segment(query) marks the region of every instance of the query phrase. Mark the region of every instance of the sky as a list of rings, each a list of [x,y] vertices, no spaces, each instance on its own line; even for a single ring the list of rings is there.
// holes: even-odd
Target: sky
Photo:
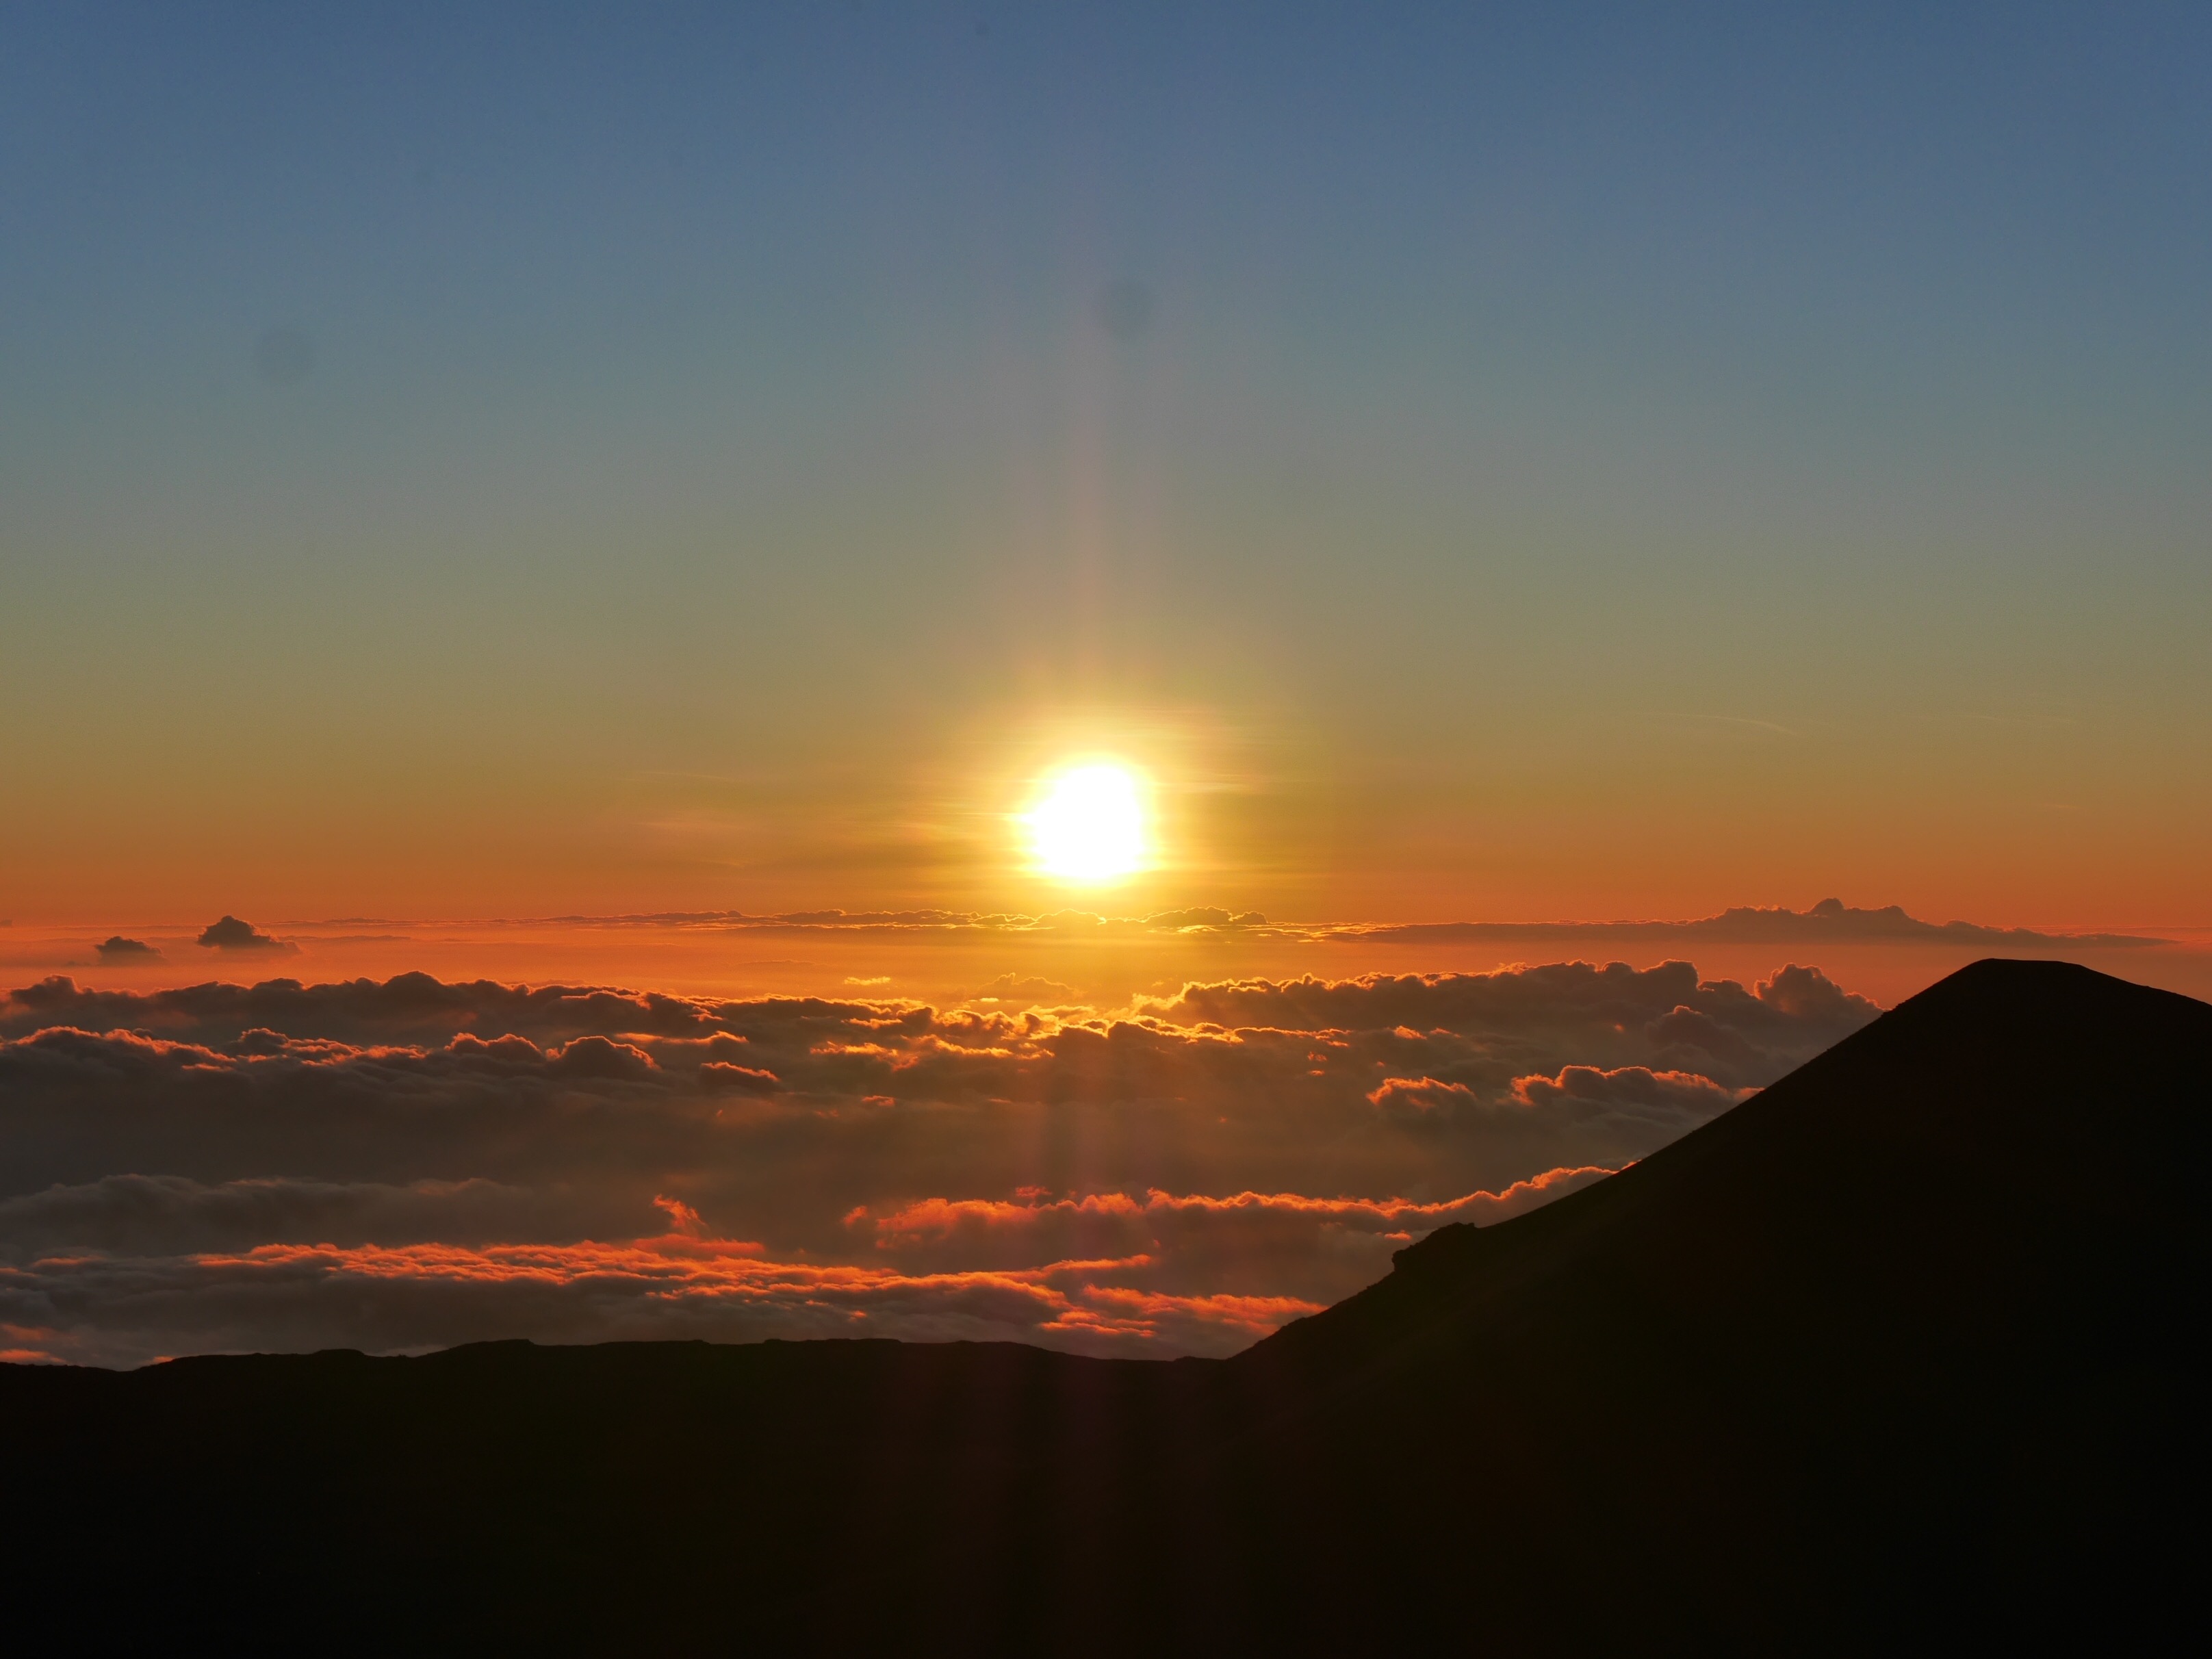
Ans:
[[[2192,7],[911,7],[864,3],[775,7],[42,5],[0,14],[0,915],[24,924],[903,908],[1144,913],[1194,904],[1335,921],[1698,916],[1735,904],[1902,903],[1917,915],[2066,927],[2212,925],[2212,560],[2206,556],[2212,20]],[[1013,817],[1059,757],[1116,755],[1156,786],[1160,859],[1112,895],[1085,900],[1030,871]]]
[[[2062,955],[2128,978],[2212,995],[2212,10],[2181,5],[910,6],[40,4],[0,11],[0,1359],[132,1365],[187,1352],[681,1336],[1004,1337],[1099,1354],[1224,1354],[1358,1289],[1439,1225],[1501,1221],[1647,1157],[1978,957]]]

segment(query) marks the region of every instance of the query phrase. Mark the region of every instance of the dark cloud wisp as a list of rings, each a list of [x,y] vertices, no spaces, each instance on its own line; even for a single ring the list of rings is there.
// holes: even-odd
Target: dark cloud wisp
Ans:
[[[227,914],[200,933],[196,941],[198,945],[229,952],[283,952],[295,951],[296,947],[258,930],[251,924]]]

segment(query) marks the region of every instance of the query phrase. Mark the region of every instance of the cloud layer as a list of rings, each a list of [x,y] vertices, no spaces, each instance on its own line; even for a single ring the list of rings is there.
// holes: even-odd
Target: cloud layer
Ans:
[[[1492,974],[1199,984],[1127,1010],[801,999],[726,1001],[586,987],[447,983],[421,975],[311,987],[287,979],[131,994],[48,980],[0,1002],[0,1347],[121,1364],[188,1350],[343,1345],[397,1350],[503,1334],[574,1340],[638,1334],[1014,1336],[1099,1352],[1222,1352],[1374,1279],[1404,1242],[1447,1221],[1508,1215],[1646,1154],[1865,1023],[1877,1010],[1803,967],[1748,989],[1674,963],[1644,970],[1575,963]]]
[[[1899,906],[1853,908],[1832,896],[1799,913],[1784,907],[1733,907],[1716,915],[1692,919],[1536,922],[1317,923],[1272,922],[1262,913],[1201,906],[1120,918],[1072,908],[1042,915],[933,909],[889,911],[817,910],[756,915],[731,910],[558,916],[538,919],[538,924],[617,929],[665,928],[801,933],[969,935],[1065,935],[1085,938],[1240,934],[1297,940],[1351,939],[1438,944],[1474,940],[1510,943],[1636,945],[1660,948],[1700,945],[1838,945],[1870,943],[1998,948],[2032,953],[2057,949],[2133,948],[2167,943],[2158,937],[2132,934],[2049,933],[1955,921],[1935,924],[1911,915]]]

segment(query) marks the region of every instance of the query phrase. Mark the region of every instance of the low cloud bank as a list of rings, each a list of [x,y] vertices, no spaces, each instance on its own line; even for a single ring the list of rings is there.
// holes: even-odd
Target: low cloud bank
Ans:
[[[1996,948],[2031,953],[2056,949],[2130,948],[2168,943],[2154,936],[2052,933],[1955,921],[1936,923],[1911,916],[1898,905],[1861,908],[1826,897],[1801,913],[1784,907],[1733,907],[1714,916],[1674,920],[1562,921],[1554,922],[1323,923],[1272,921],[1260,912],[1198,907],[1117,918],[1073,908],[1039,915],[933,909],[861,912],[835,909],[757,915],[730,910],[547,917],[523,924],[617,929],[658,928],[811,933],[981,935],[1038,934],[1087,937],[1230,934],[1291,940],[1363,940],[1427,943],[1468,941],[1540,944],[1577,941],[1660,948],[1701,944],[1802,945],[1874,944]]]
[[[424,975],[314,986],[288,980],[127,994],[49,979],[0,1003],[0,1348],[118,1364],[181,1352],[341,1345],[393,1351],[508,1334],[570,1341],[652,1334],[997,1336],[1114,1353],[1224,1352],[1375,1279],[1404,1243],[1449,1221],[1494,1219],[1557,1196],[1656,1149],[1866,1023],[1878,1010],[1803,967],[1748,988],[1674,962],[1644,970],[1575,963],[1496,973],[1196,984],[1118,1014],[1030,1000],[1065,988],[1007,984],[1004,1000],[947,1010],[899,1000],[688,998],[598,987],[447,983]]]
[[[1329,929],[1331,937],[1423,943],[1467,940],[1507,941],[1577,939],[1662,945],[1680,944],[1838,945],[1850,944],[1929,945],[2035,952],[2049,949],[2132,948],[2166,943],[2155,937],[2106,933],[2051,933],[2023,927],[1996,927],[1960,921],[1933,923],[1910,915],[1899,905],[1860,909],[1828,897],[1802,913],[1784,908],[1735,907],[1715,916],[1684,921],[1620,921],[1602,922],[1386,924]]]

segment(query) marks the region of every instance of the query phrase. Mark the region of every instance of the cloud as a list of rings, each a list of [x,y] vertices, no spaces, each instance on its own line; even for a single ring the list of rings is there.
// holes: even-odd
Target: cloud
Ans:
[[[234,952],[295,952],[297,947],[258,931],[252,925],[227,914],[200,933],[195,942],[202,947]]]
[[[701,1237],[703,1233],[703,1224],[698,1212],[689,1205],[679,1200],[657,1194],[653,1200],[655,1206],[666,1212],[670,1221],[670,1231],[672,1234],[692,1238]]]
[[[887,1334],[913,1340],[1024,1340],[1093,1353],[1231,1352],[1316,1305],[1291,1296],[1181,1295],[1109,1281],[1115,1264],[1052,1263],[1017,1270],[915,1274],[892,1267],[769,1260],[751,1243],[671,1235],[622,1243],[483,1247],[270,1245],[240,1253],[154,1259],[50,1258],[25,1271],[0,1269],[0,1316],[37,1355],[94,1364],[137,1364],[151,1353],[353,1346],[397,1352],[508,1335],[551,1341],[701,1338],[724,1341]]]
[[[1009,1267],[1039,1259],[1090,1259],[1143,1263],[1147,1281],[1185,1294],[1212,1288],[1255,1294],[1295,1286],[1302,1296],[1333,1302],[1386,1272],[1391,1255],[1413,1237],[1456,1221],[1482,1224],[1529,1209],[1613,1172],[1601,1167],[1551,1170],[1498,1192],[1477,1192],[1437,1202],[1245,1192],[1231,1195],[1107,1193],[1058,1198],[1034,1192],[1004,1200],[929,1199],[878,1217],[860,1212],[847,1217],[846,1225],[882,1255],[903,1263]]]
[[[138,962],[154,962],[164,959],[162,952],[147,943],[117,934],[97,945],[94,948],[102,963],[125,964]]]
[[[1691,963],[1673,961],[1646,969],[1574,963],[1477,975],[1371,975],[1349,980],[1252,981],[1187,987],[1178,996],[1146,1005],[1161,1019],[1202,1028],[1390,1032],[1407,1057],[1433,1057],[1450,1064],[1421,1073],[1436,1082],[1510,1085],[1498,1069],[1518,1057],[1572,1052],[1575,1063],[1662,1065],[1704,1071],[1733,1085],[1764,1084],[1866,1023],[1880,1011],[1872,1002],[1841,990],[1813,969],[1790,967],[1749,991],[1733,981],[1701,981]]]
[[[1445,1221],[1510,1213],[1646,1154],[1873,1018],[1875,1006],[1801,968],[1747,989],[1674,963],[1645,969],[1572,963],[1498,973],[1196,983],[1126,1011],[1001,1004],[941,1009],[903,1000],[685,997],[602,987],[447,983],[424,975],[308,986],[291,979],[131,993],[46,980],[0,1002],[0,1319],[112,1358],[233,1345],[416,1346],[502,1333],[573,1340],[633,1332],[1009,1334],[1102,1352],[1218,1352],[1287,1309],[1334,1301],[1386,1271],[1392,1250]],[[350,1328],[347,1286],[373,1285]]]
[[[1074,1205],[950,1206],[887,1218],[884,1251],[873,1260],[838,1263],[776,1258],[755,1242],[703,1237],[699,1216],[680,1200],[659,1200],[672,1224],[664,1234],[616,1243],[350,1244],[276,1243],[167,1256],[57,1253],[0,1272],[0,1331],[24,1345],[23,1356],[125,1364],[157,1352],[357,1345],[390,1352],[505,1335],[547,1341],[693,1337],[722,1340],[862,1335],[921,1340],[1020,1340],[1093,1354],[1227,1353],[1324,1304],[1313,1297],[1229,1282],[1185,1289],[1153,1253],[1077,1258],[1036,1253],[1060,1234],[1070,1214],[1104,1218],[1113,1231],[1191,1232],[1199,1241],[1182,1273],[1255,1277],[1253,1235],[1279,1255],[1285,1242],[1333,1257],[1336,1295],[1370,1281],[1412,1235],[1449,1221],[1498,1219],[1607,1173],[1577,1170],[1448,1205],[1376,1204],[1247,1194],[1223,1200],[1155,1194]],[[958,1248],[954,1234],[981,1217],[1003,1262],[948,1267],[925,1258]]]
[[[131,1030],[221,1047],[252,1028],[354,1043],[442,1043],[459,1033],[495,1036],[511,1034],[556,1043],[574,1036],[641,1032],[670,1036],[711,1035],[718,1028],[711,1003],[593,987],[521,987],[489,981],[446,982],[418,972],[380,981],[364,979],[310,987],[285,977],[250,986],[216,982],[143,994],[82,989],[64,975],[14,991],[0,1005],[0,1035],[19,1035],[42,1026],[68,1024],[92,1030]],[[809,1004],[804,1009],[866,1009],[870,1004]]]
[[[1323,930],[1330,937],[1429,942],[1457,940],[1551,941],[1576,939],[1661,945],[1694,944],[1838,945],[1853,943],[1914,944],[2026,950],[2143,947],[2165,941],[2136,935],[2045,933],[2026,928],[1999,928],[1957,921],[1936,925],[1911,916],[1899,906],[1856,909],[1827,897],[1801,914],[1784,908],[1736,907],[1715,916],[1687,921],[1629,921],[1602,922],[1508,923],[1471,922],[1357,926]]]
[[[1079,1000],[1074,989],[1065,984],[1042,977],[1007,972],[983,985],[965,1001],[981,1004],[995,1004],[1006,1007],[1027,1007],[1039,1005],[1072,1006]]]
[[[773,1094],[783,1091],[781,1081],[773,1072],[723,1061],[708,1061],[700,1066],[701,1084],[707,1088],[755,1094]]]
[[[1572,1066],[1563,1068],[1555,1078],[1534,1075],[1516,1079],[1513,1087],[1514,1098],[1535,1109],[1567,1103],[1601,1112],[1649,1112],[1684,1117],[1684,1128],[1724,1111],[1756,1091],[1723,1088],[1700,1074],[1675,1071],[1656,1072],[1641,1066],[1607,1070],[1592,1066]]]
[[[1389,1077],[1366,1097],[1370,1103],[1386,1115],[1400,1115],[1478,1105],[1480,1102],[1473,1089],[1464,1083],[1446,1082],[1425,1076],[1418,1078]]]
[[[1243,930],[1249,936],[1276,940],[1420,943],[1484,942],[1568,949],[1630,945],[1660,951],[1700,944],[1824,946],[1859,944],[1923,945],[1945,948],[1992,948],[2031,955],[2060,950],[2132,948],[2170,942],[2145,935],[2045,933],[2021,927],[1995,927],[1961,921],[1932,923],[1910,915],[1897,905],[1860,909],[1828,897],[1801,913],[1784,908],[1735,907],[1713,916],[1681,920],[1644,919],[1602,921],[1394,923],[1272,923],[1261,913],[1203,906],[1123,918],[1072,909],[1041,915],[932,909],[866,912],[833,909],[760,915],[730,910],[547,917],[538,922],[574,927],[879,935],[929,935],[951,938],[1078,933],[1100,938]]]
[[[1548,1110],[1531,1110],[1517,1081],[1575,1066],[1697,1074],[1724,1091],[1764,1085],[1872,1016],[1872,1006],[1799,974],[1755,988],[1699,981],[1686,963],[1644,970],[1576,965],[1489,975],[1197,985],[1134,1016],[799,999],[718,1001],[585,988],[446,984],[421,975],[309,988],[289,980],[142,994],[85,990],[58,979],[15,991],[1,1010],[0,1096],[0,1193],[131,1172],[219,1182],[253,1177],[397,1182],[477,1178],[609,1190],[629,1180],[661,1192],[676,1168],[796,1242],[820,1244],[819,1227],[854,1204],[1040,1185],[1054,1189],[1351,1191],[1431,1199],[1499,1187],[1550,1168],[1618,1164],[1645,1154],[1695,1117],[1596,1112],[1564,1091]],[[1378,1103],[1419,1100],[1431,1109],[1382,1114]]]
[[[576,1202],[488,1180],[422,1181],[404,1184],[258,1178],[206,1184],[178,1176],[111,1175],[87,1183],[60,1185],[0,1200],[0,1235],[8,1255],[20,1261],[58,1253],[135,1255],[247,1249],[267,1242],[362,1243],[432,1238],[483,1244],[503,1239],[570,1237],[581,1216]],[[636,1226],[643,1219],[633,1205],[603,1208],[592,1219],[615,1227]]]

